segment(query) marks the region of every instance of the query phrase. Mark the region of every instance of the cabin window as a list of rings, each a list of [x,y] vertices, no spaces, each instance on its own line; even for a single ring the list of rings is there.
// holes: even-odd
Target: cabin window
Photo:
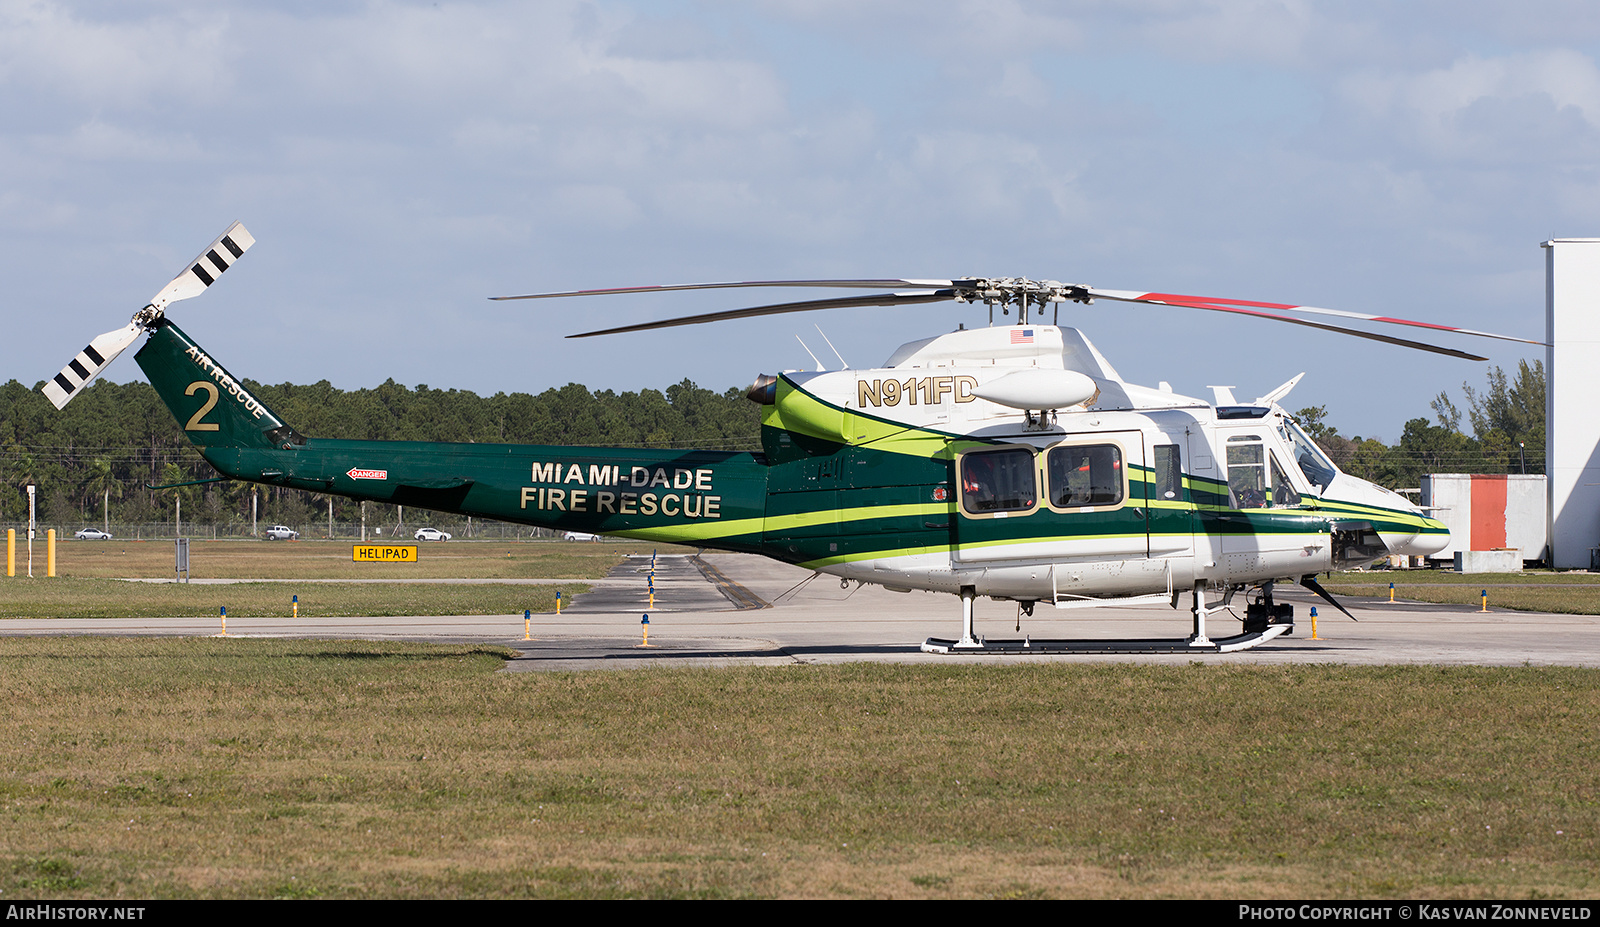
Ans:
[[[1123,501],[1125,482],[1121,449],[1114,445],[1087,445],[1083,446],[1060,446],[1050,449],[1047,455],[1050,501],[1053,506],[1062,508],[1118,505]]]
[[[1030,512],[1036,507],[1037,495],[1035,458],[1031,449],[1015,448],[1003,450],[978,452],[963,455],[961,462],[962,499],[965,511],[971,514],[989,514],[1005,512]]]
[[[1178,445],[1158,445],[1153,448],[1154,456],[1154,501],[1182,501],[1184,497],[1182,483],[1181,460]]]

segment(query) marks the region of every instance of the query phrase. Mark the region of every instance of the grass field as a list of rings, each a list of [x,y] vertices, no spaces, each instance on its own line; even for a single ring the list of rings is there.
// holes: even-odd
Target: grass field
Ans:
[[[1414,570],[1406,571],[1336,573],[1321,582],[1334,594],[1389,598],[1389,582],[1394,582],[1396,600],[1479,606],[1482,593],[1487,590],[1489,606],[1496,608],[1575,614],[1600,614],[1600,575],[1583,572],[1528,572],[1512,574],[1458,574],[1445,571]]]
[[[1202,665],[828,666],[505,674],[500,647],[337,641],[0,638],[0,687],[7,737],[0,739],[0,898],[780,897],[875,898],[1588,898],[1600,886],[1600,672],[1580,669]],[[348,543],[195,542],[195,576],[332,579],[333,583],[129,584],[112,577],[171,575],[171,544],[62,544],[60,579],[0,579],[0,615],[215,614],[217,596],[227,596],[230,615],[283,614],[292,591],[306,614],[512,614],[602,574],[622,556],[654,545],[483,542],[420,545],[420,564],[353,564]],[[1549,610],[1600,612],[1600,588],[1585,574],[1495,577],[1400,572],[1336,576],[1327,585],[1345,595],[1434,596],[1471,605],[1491,578],[1491,604],[1547,594]],[[352,578],[490,579],[485,585],[349,583]],[[559,587],[492,582],[526,578],[572,579]]]
[[[861,897],[1586,898],[1600,891],[1600,673],[1557,668],[1019,666],[1011,667],[866,665],[505,675],[495,647],[306,641],[0,639],[0,679],[9,736],[0,741],[0,891],[4,898],[227,897]]]
[[[573,583],[554,585],[498,584],[244,583],[223,586],[167,583],[127,583],[122,578],[172,578],[173,556],[172,542],[62,542],[59,548],[57,578],[45,579],[42,552],[36,548],[35,577],[0,578],[0,618],[215,617],[223,605],[235,617],[283,616],[290,613],[291,596],[299,596],[299,614],[306,617],[421,615],[474,615],[553,611],[557,591],[568,599],[589,587],[578,580],[600,578],[626,555],[683,552],[691,549],[639,542],[477,542],[421,543],[416,563],[357,563],[351,559],[351,542],[274,542],[229,540],[192,542],[190,575],[195,578],[318,579],[574,579]]]
[[[402,542],[419,549],[416,563],[359,563],[352,561],[352,541],[308,541],[196,540],[191,543],[191,577],[199,578],[326,579],[406,579],[429,578],[494,579],[550,578],[595,579],[626,555],[693,551],[689,548],[643,542],[486,541]],[[58,573],[60,578],[170,578],[174,576],[174,544],[170,541],[67,541],[58,542]],[[35,578],[44,576],[43,543],[35,542]]]

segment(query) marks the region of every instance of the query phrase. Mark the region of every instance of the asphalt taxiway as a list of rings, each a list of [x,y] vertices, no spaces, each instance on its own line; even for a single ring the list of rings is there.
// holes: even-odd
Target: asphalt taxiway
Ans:
[[[305,618],[229,618],[228,636],[494,642],[517,649],[510,671],[616,669],[645,666],[828,663],[890,661],[911,663],[1138,662],[1295,663],[1600,666],[1600,616],[1557,615],[1455,606],[1351,599],[1354,622],[1301,589],[1280,590],[1278,600],[1295,604],[1296,633],[1240,653],[1030,655],[982,653],[926,654],[918,649],[925,638],[959,634],[959,603],[952,595],[893,593],[875,586],[841,588],[839,580],[752,555],[706,553],[701,559],[663,555],[650,576],[648,558],[630,558],[556,615],[534,615],[525,634],[523,615]],[[1176,610],[1163,604],[1058,611],[1043,605],[1019,619],[1015,604],[978,600],[977,633],[992,638],[1184,638],[1192,631],[1186,594]],[[210,636],[219,633],[217,618],[145,618],[137,619],[11,619],[0,622],[0,635],[113,635]],[[1237,621],[1227,613],[1211,616],[1207,632],[1214,638],[1237,633]],[[1309,610],[1318,605],[1317,639],[1313,639]],[[648,613],[648,647],[641,619]]]

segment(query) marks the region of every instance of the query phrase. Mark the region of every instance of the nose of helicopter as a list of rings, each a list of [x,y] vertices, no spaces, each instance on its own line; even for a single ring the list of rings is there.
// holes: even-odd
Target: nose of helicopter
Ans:
[[[1408,556],[1426,556],[1447,548],[1450,542],[1450,531],[1442,522],[1419,514],[1416,518],[1418,524],[1413,531],[1379,531],[1380,536],[1392,553]]]
[[[1341,473],[1324,498],[1350,505],[1352,517],[1359,513],[1369,519],[1372,527],[1390,554],[1409,556],[1427,556],[1449,547],[1451,531],[1444,523],[1427,515],[1424,510],[1399,494],[1373,483]]]

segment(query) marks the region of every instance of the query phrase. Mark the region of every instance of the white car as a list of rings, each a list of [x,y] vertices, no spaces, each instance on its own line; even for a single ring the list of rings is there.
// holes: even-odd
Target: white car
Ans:
[[[600,535],[592,533],[573,531],[568,531],[563,535],[563,539],[569,541],[596,541],[600,540]]]
[[[265,534],[268,539],[285,540],[292,540],[298,538],[298,532],[286,526],[280,525],[274,525],[265,530]]]
[[[112,534],[100,529],[90,528],[86,528],[75,532],[75,538],[79,540],[108,540],[113,538]]]
[[[451,539],[452,535],[435,528],[429,527],[418,528],[413,538],[420,541],[447,541]]]

